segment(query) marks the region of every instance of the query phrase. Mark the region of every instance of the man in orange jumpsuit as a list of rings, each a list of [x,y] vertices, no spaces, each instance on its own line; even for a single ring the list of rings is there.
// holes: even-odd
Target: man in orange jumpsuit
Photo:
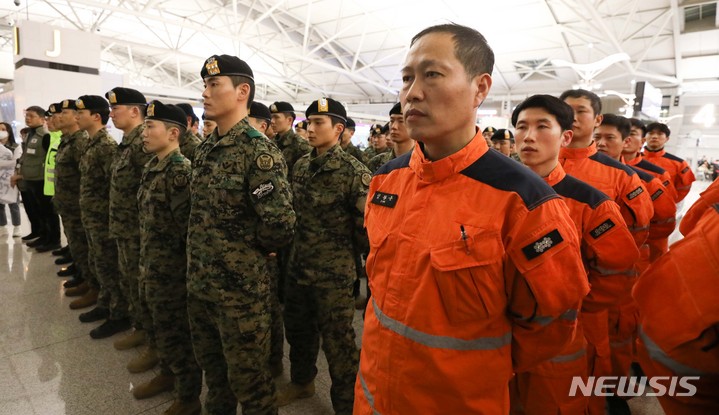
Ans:
[[[686,236],[689,232],[695,228],[697,223],[703,214],[714,204],[719,203],[719,179],[713,182],[705,191],[701,193],[699,198],[690,208],[681,220],[679,228],[681,233]]]
[[[692,183],[696,180],[692,170],[686,161],[672,154],[666,152],[664,148],[669,138],[671,132],[668,126],[664,124],[655,122],[646,126],[646,148],[643,155],[646,160],[663,168],[669,172],[672,177],[677,194],[676,202],[678,203],[682,201],[690,191]]]
[[[396,157],[378,170],[371,183],[365,215],[371,249],[366,264],[372,295],[366,313],[359,373],[355,390],[354,415],[382,414],[387,415],[426,413],[505,415],[509,410],[509,382],[513,372],[524,372],[560,354],[573,339],[580,302],[588,291],[577,235],[565,204],[543,180],[509,158],[490,150],[475,124],[476,110],[490,91],[494,55],[483,36],[473,29],[449,23],[425,29],[413,38],[402,72],[403,85],[400,98],[408,132],[418,143],[412,152]]]
[[[638,176],[632,169],[618,161],[602,153],[598,153],[596,144],[593,140],[594,129],[600,125],[602,120],[600,99],[597,95],[589,91],[579,89],[566,91],[559,97],[574,109],[573,137],[569,145],[560,150],[559,160],[567,173],[593,186],[607,195],[618,204],[623,217],[633,236],[637,247],[642,247],[649,233],[649,224],[653,214],[653,207],[650,195]],[[595,355],[589,355],[590,363],[590,375],[597,376],[612,375],[609,342],[609,314],[607,309],[581,313],[582,325],[586,339],[594,348]],[[631,297],[631,288],[637,274],[633,273],[625,277],[623,289],[618,297],[614,299],[612,306],[616,307],[629,301]],[[604,415],[605,407],[605,399],[600,396],[592,396],[589,403],[589,415]]]
[[[634,263],[639,257],[639,252],[615,202],[597,189],[566,174],[558,160],[560,148],[569,144],[572,138],[573,110],[567,104],[555,97],[547,95],[534,95],[518,105],[512,115],[512,122],[516,129],[515,137],[522,162],[541,177],[564,199],[581,240],[582,259],[589,276],[591,291],[582,303],[582,312],[588,310],[592,312],[605,309],[624,293],[624,284],[615,284],[613,280],[625,281],[627,273],[633,272]],[[568,396],[573,377],[588,377],[587,346],[580,324],[574,340],[560,355],[527,372],[517,373],[512,384],[512,392],[516,391],[512,404],[512,414],[541,415],[572,414],[585,415],[588,399],[580,394]],[[590,345],[589,355],[595,354],[594,346]],[[607,270],[615,270],[616,275],[607,275]]]
[[[642,274],[633,291],[633,295],[640,311],[640,321],[638,359],[648,377],[667,376],[659,381],[667,393],[657,397],[666,415],[714,415],[719,413],[719,304],[715,290],[719,282],[719,205],[715,203],[708,206],[694,228],[681,240],[672,245],[668,253],[661,257]],[[680,380],[669,380],[674,376],[679,376]],[[694,393],[688,388],[686,384],[694,389]]]

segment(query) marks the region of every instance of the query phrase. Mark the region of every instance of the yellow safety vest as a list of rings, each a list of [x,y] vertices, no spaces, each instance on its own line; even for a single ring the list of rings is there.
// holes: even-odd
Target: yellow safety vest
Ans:
[[[55,160],[58,147],[61,141],[62,133],[61,131],[50,132],[50,142],[44,165],[44,195],[49,196],[54,196],[55,192]]]

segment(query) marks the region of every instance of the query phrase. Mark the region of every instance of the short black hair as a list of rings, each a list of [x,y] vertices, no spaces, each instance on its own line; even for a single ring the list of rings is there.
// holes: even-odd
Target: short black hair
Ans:
[[[562,100],[550,95],[542,94],[538,94],[529,97],[515,108],[512,114],[512,125],[516,127],[519,115],[522,111],[531,108],[540,108],[545,110],[549,113],[554,116],[563,131],[572,129],[574,118],[574,113],[572,108]]]
[[[96,114],[100,115],[101,119],[102,125],[107,125],[109,118],[110,112],[110,108],[108,107],[109,108],[95,109],[88,109],[89,112],[92,116],[92,114]]]
[[[640,129],[642,132],[642,136],[646,136],[647,130],[647,129],[644,123],[640,120],[636,118],[629,118],[629,119],[631,126]]]
[[[664,133],[667,137],[669,137],[671,132],[668,126],[665,124],[657,122],[653,122],[646,126],[646,133],[649,133],[653,131],[657,130]]]
[[[485,73],[492,74],[495,59],[493,51],[483,35],[478,31],[470,27],[459,25],[454,23],[431,26],[425,29],[416,34],[412,39],[410,43],[410,47],[423,36],[434,33],[446,33],[451,35],[455,45],[454,49],[454,53],[456,57],[461,63],[470,79],[474,77]]]
[[[187,131],[187,127],[183,126],[180,125],[176,123],[159,120],[155,120],[162,122],[167,130],[171,128],[177,128],[179,129],[179,133],[178,137],[182,137],[185,133]]]
[[[614,126],[619,132],[622,138],[623,139],[629,136],[631,129],[631,123],[626,117],[619,115],[609,113],[603,114],[603,118],[600,125]]]
[[[39,117],[44,118],[45,116],[45,109],[39,106],[31,106],[26,109],[26,112],[32,112],[36,113]]]
[[[251,105],[254,100],[255,92],[255,84],[253,79],[245,76],[235,75],[231,75],[227,77],[229,77],[232,83],[235,88],[244,83],[250,84],[250,91],[249,98],[247,104],[248,111]]]
[[[601,114],[602,108],[601,100],[597,95],[590,91],[582,89],[571,89],[563,92],[560,96],[560,100],[564,101],[568,98],[584,98],[589,100],[595,116]]]

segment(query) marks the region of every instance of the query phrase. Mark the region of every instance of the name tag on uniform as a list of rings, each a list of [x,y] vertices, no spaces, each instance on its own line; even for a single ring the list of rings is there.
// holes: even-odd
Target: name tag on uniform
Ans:
[[[28,149],[26,151],[27,153],[33,155],[31,154],[35,154],[36,150],[33,148]]]
[[[398,200],[398,195],[386,193],[381,192],[377,191],[372,198],[371,203],[391,208],[395,207]]]

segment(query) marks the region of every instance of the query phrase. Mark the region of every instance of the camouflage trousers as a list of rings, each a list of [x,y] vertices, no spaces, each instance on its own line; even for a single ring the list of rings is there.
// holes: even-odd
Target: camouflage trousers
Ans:
[[[100,287],[90,266],[89,259],[88,243],[86,233],[79,215],[75,211],[75,214],[70,213],[66,214],[61,214],[61,218],[63,227],[68,243],[73,262],[79,271],[82,278],[91,286],[96,288]]]
[[[140,303],[146,300],[140,294],[139,279],[140,281],[140,269],[139,265],[140,257],[140,242],[139,237],[125,238],[117,240],[118,259],[118,264],[121,277],[120,280],[120,287],[129,305],[128,311],[136,330],[141,330],[153,325],[152,319],[147,312],[147,308]]]
[[[144,281],[140,282],[139,292],[144,299],[151,318],[152,332],[158,356],[161,360],[162,372],[175,376],[174,390],[177,398],[187,402],[199,397],[202,386],[202,372],[195,358],[192,345],[188,315],[186,282],[183,280],[179,282],[166,282]]]
[[[284,316],[286,337],[290,345],[291,379],[294,383],[305,384],[313,380],[317,373],[316,361],[319,353],[320,335],[322,339],[322,347],[327,359],[332,383],[330,392],[333,408],[337,414],[351,414],[353,409],[354,395],[354,386],[358,368],[359,355],[355,341],[355,332],[352,324],[354,313],[354,301],[352,293],[352,277],[344,278],[342,283],[319,286],[298,285],[295,275],[291,271],[286,283]]]
[[[269,365],[270,327],[270,311],[266,306],[268,298],[258,302],[258,307],[247,307],[247,299],[233,298],[237,294],[226,292],[223,302],[208,301],[189,294],[187,301],[193,348],[198,362],[204,371],[208,390],[204,410],[207,415],[227,415],[236,414],[237,401],[241,403],[243,415],[277,415],[275,388]]]
[[[271,296],[270,300],[271,314],[270,354],[269,359],[270,366],[273,367],[282,363],[284,352],[284,328],[282,306],[280,302],[279,292],[280,276],[279,261],[276,259],[268,259],[268,265],[269,271],[272,277],[270,281]]]
[[[106,226],[93,224],[90,226],[85,226],[89,251],[89,263],[99,283],[100,290],[97,303],[98,307],[107,308],[110,312],[110,319],[114,320],[121,319],[128,317],[128,306],[127,301],[120,287],[120,277],[118,267],[117,246],[114,240],[109,237],[109,233]]]

